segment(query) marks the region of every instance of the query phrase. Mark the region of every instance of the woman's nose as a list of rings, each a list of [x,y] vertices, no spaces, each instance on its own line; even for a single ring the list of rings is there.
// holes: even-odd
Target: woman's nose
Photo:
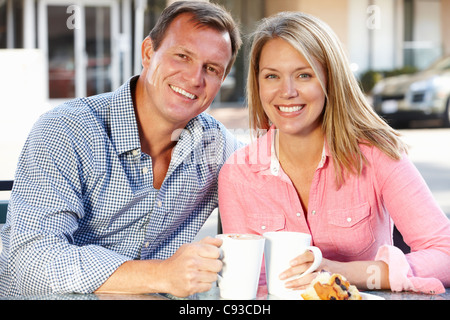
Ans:
[[[296,97],[298,96],[298,92],[294,82],[292,79],[287,79],[284,81],[283,82],[281,90],[281,97],[287,99],[291,98]]]

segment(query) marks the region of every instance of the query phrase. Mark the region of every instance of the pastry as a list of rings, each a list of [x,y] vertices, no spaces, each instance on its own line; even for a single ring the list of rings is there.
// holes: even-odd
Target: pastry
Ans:
[[[311,285],[300,295],[306,300],[361,300],[362,298],[356,286],[350,284],[346,279],[346,278],[339,274],[332,274],[329,272],[322,270],[318,275],[312,282]]]

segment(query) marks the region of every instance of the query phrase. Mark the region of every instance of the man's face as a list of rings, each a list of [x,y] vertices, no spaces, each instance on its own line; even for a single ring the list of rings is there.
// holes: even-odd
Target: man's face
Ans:
[[[143,60],[146,96],[145,100],[148,105],[144,107],[156,116],[160,116],[162,120],[167,121],[178,126],[183,127],[193,118],[208,108],[216,96],[225,77],[225,71],[231,59],[231,41],[228,32],[220,32],[211,28],[197,25],[190,20],[191,14],[182,14],[173,21],[166,32],[165,37],[157,51],[153,51],[152,42],[148,38],[143,44]]]

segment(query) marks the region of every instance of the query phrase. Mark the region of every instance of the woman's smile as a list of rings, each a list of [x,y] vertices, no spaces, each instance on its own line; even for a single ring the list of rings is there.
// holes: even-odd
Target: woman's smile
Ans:
[[[302,110],[307,105],[303,104],[298,104],[296,105],[278,105],[276,106],[280,112],[281,113],[286,113],[291,114],[296,113]]]

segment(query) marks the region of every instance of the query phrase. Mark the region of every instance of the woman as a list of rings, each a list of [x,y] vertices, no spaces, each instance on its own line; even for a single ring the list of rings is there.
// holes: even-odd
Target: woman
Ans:
[[[251,128],[261,133],[256,141],[235,153],[224,166],[219,176],[219,205],[224,233],[234,232],[263,234],[268,231],[294,231],[311,233],[315,245],[322,250],[324,258],[320,269],[340,273],[361,289],[390,289],[394,291],[406,290],[430,293],[442,293],[450,283],[450,222],[438,206],[419,173],[407,156],[406,147],[397,133],[375,114],[360,89],[351,71],[340,43],[333,31],[319,19],[302,13],[284,12],[262,21],[254,35],[247,88]],[[290,268],[279,276],[285,280],[305,270],[312,262],[312,254],[308,252],[293,260]],[[392,233],[394,222],[413,252],[406,255],[393,245]],[[303,289],[315,278],[316,273],[295,280],[286,281],[286,286],[293,289]]]

